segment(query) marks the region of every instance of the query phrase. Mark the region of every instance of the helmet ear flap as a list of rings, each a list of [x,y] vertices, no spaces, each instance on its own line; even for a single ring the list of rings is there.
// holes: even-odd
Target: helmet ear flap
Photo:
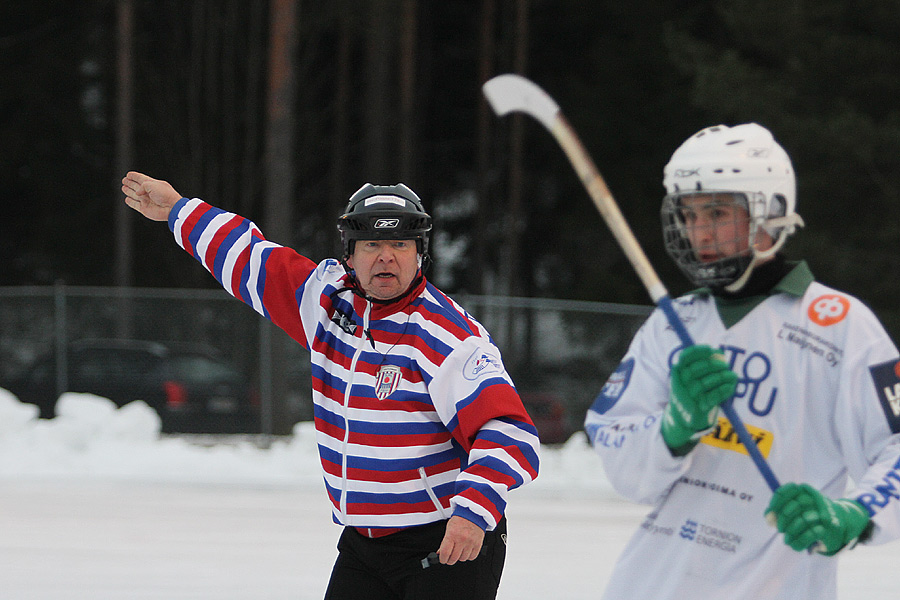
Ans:
[[[350,258],[354,252],[355,248],[355,244],[356,240],[351,238],[351,239],[343,239],[343,245],[345,249],[343,258],[346,260]],[[343,232],[342,233],[342,237],[344,237]]]
[[[784,217],[787,213],[787,200],[782,194],[774,194],[770,200],[766,218],[768,219],[773,218]]]

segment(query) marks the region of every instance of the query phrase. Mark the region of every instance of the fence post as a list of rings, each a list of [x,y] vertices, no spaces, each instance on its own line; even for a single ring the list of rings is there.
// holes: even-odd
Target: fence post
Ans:
[[[267,436],[272,436],[274,432],[274,412],[272,376],[272,325],[267,319],[259,319],[259,374],[260,396],[260,422],[261,432]]]
[[[61,281],[57,281],[54,286],[54,346],[56,369],[55,377],[57,398],[64,392],[68,391],[68,359],[67,352],[68,346],[67,331],[68,327],[67,317],[66,285]]]

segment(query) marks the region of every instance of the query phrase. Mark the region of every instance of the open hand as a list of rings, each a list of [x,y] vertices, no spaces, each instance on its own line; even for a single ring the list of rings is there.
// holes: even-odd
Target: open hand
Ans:
[[[126,197],[125,201],[127,205],[141,213],[148,219],[156,221],[166,221],[173,205],[182,197],[168,182],[155,179],[141,173],[131,171],[122,179],[122,190]]]

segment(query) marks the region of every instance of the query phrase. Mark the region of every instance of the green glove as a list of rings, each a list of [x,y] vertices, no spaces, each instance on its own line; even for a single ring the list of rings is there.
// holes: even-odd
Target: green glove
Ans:
[[[784,534],[785,543],[797,551],[807,551],[832,556],[849,544],[855,545],[860,537],[866,538],[869,533],[870,516],[860,503],[851,499],[831,500],[808,484],[787,483],[779,487],[774,494],[766,511],[766,520]]]
[[[728,366],[721,355],[707,345],[695,345],[683,349],[671,372],[671,397],[665,410],[661,429],[663,438],[674,455],[683,455],[692,449],[699,438],[716,425],[719,405],[733,396],[737,383],[737,376]]]

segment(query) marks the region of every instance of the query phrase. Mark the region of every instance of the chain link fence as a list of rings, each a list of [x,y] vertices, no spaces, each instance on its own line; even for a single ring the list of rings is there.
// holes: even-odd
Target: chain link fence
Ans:
[[[260,433],[289,434],[294,423],[312,418],[308,353],[243,303],[220,290],[73,287],[61,286],[49,287],[0,287],[0,388],[43,356],[56,355],[57,391],[66,391],[66,352],[71,342],[82,340],[137,340],[195,346],[216,354],[248,377],[260,396]],[[503,359],[546,443],[560,442],[579,429],[585,413],[652,307],[549,299],[484,296],[456,296],[457,301],[486,326],[503,353]]]

